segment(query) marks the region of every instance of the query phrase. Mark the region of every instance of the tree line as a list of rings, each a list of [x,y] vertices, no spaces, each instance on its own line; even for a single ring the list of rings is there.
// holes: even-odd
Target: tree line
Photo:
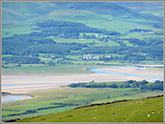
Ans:
[[[70,87],[75,88],[79,87],[84,88],[139,88],[139,90],[146,91],[144,90],[149,90],[153,91],[155,90],[159,90],[163,91],[163,81],[156,80],[154,83],[150,84],[149,83],[148,81],[144,80],[140,81],[130,80],[129,81],[125,81],[121,83],[115,82],[117,83],[105,82],[98,83],[93,81],[88,83],[87,82],[77,83],[73,83],[67,86]]]
[[[80,33],[99,33],[107,35],[120,35],[120,33],[115,31],[109,31],[105,29],[102,29],[94,28],[84,25],[86,24],[74,22],[62,21],[47,20],[47,21],[40,22],[36,23],[36,24],[41,31],[42,32],[33,32],[28,35],[33,35],[34,37],[34,35],[38,36],[42,35],[43,36],[58,36],[64,38],[69,38],[76,39],[74,38],[78,39],[80,35]]]
[[[35,57],[31,57],[27,56],[28,57],[23,56],[23,57],[16,56],[13,56],[9,57],[2,57],[2,60],[4,60],[6,64],[9,63],[13,63],[26,64],[40,64],[41,63],[39,58]]]

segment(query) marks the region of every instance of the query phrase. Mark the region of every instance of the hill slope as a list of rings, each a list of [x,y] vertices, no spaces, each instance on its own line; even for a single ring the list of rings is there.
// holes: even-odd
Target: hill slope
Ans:
[[[19,22],[23,21],[27,19],[24,15],[21,14],[5,8],[2,8],[3,13],[2,14],[2,19],[3,23],[17,22]]]
[[[135,18],[137,19],[141,18],[142,19],[146,19],[150,20],[159,21],[163,19],[163,18],[156,16],[147,14],[139,13],[129,8],[122,6],[122,4],[120,4],[120,5],[114,2],[2,2],[2,7],[9,10],[23,15],[28,19],[36,18],[43,16],[56,10],[63,9],[79,10],[83,10],[87,11],[100,15],[108,15],[119,18],[126,19],[131,19]],[[5,17],[3,18],[6,20],[9,18]],[[14,16],[12,15],[10,14],[10,16]],[[82,19],[81,15],[80,18],[81,19]],[[78,16],[77,18],[79,18]],[[18,17],[17,19],[19,19]]]
[[[135,100],[125,101],[121,101],[104,104],[99,105],[99,104],[83,107],[64,112],[46,115],[30,118],[20,120],[17,122],[163,122],[163,97],[161,96],[157,96],[159,97],[155,97]]]

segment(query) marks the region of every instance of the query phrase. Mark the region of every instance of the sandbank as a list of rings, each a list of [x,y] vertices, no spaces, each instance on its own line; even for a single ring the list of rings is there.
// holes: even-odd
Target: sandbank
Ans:
[[[114,68],[116,69],[110,68],[106,68],[108,69],[97,69],[99,70],[107,72],[115,72],[120,73],[135,74],[141,75],[156,76],[163,76],[163,73],[162,72],[147,70],[147,69],[133,68]]]
[[[96,82],[113,81],[119,81],[136,80],[138,81],[145,80],[149,81],[154,78],[148,77],[142,77],[126,76],[111,74],[105,74],[94,73],[90,74],[86,74],[70,75],[63,75],[45,76],[40,75],[28,76],[27,75],[21,76],[17,75],[13,76],[7,75],[2,75],[2,84],[20,84],[18,85],[17,85],[2,87],[2,92],[19,93],[25,93],[32,92],[40,90],[44,90],[52,88],[58,88],[61,86],[68,85],[66,84],[70,83],[89,82],[93,80]],[[138,70],[134,68],[118,69],[114,68],[116,69],[101,69],[99,70],[113,72],[127,73],[144,75],[159,76],[163,77],[163,73],[159,72],[152,71]],[[29,83],[29,85],[23,85],[23,83]],[[36,83],[32,85],[31,83]],[[49,84],[47,84],[45,83],[49,83]],[[50,83],[54,83],[52,84],[50,84]]]

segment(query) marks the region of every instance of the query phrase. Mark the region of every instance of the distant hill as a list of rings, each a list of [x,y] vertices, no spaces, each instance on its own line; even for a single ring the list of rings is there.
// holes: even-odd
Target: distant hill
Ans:
[[[123,6],[131,9],[138,12],[141,12],[150,10],[151,13],[154,13],[154,11],[160,11],[163,13],[163,1],[159,1],[155,2],[157,1],[153,2],[149,1],[145,1],[141,2],[140,1],[136,2],[115,2],[119,5],[122,5]],[[153,11],[151,11],[152,9]]]
[[[2,14],[2,22],[5,23],[14,23],[24,21],[28,19],[23,15],[19,13],[13,11],[5,8],[2,8],[3,13]]]
[[[130,19],[135,18],[140,19],[138,18],[153,20],[158,21],[163,20],[163,18],[156,16],[147,14],[139,13],[136,11],[132,10],[132,9],[122,5],[122,3],[119,4],[114,2],[2,2],[2,10],[3,20],[7,22],[12,22],[10,21],[16,22],[28,19],[37,18],[39,18],[51,16],[52,18],[53,14],[55,14],[53,18],[56,19],[57,15],[58,12],[58,17],[57,19],[66,19],[67,18],[80,20],[84,18],[89,18],[89,19],[93,18],[93,19],[97,18],[101,15],[107,15],[123,19]],[[74,16],[73,12],[74,13],[81,13],[81,15]],[[83,11],[85,12],[79,12],[81,11],[79,10]],[[60,15],[62,17],[60,18],[59,17]],[[11,17],[15,16],[15,18]],[[92,16],[89,15],[92,14]]]
[[[100,15],[94,13],[89,11],[84,10],[80,10],[66,9],[62,9],[58,10],[55,10],[39,18],[42,19],[46,20],[51,19],[63,20],[67,21],[65,20],[72,21],[81,21],[86,20],[84,21],[91,20],[89,21],[94,20],[105,20],[105,18]]]
[[[48,115],[43,115],[36,117],[22,119],[16,122],[163,122],[163,96],[159,96],[157,97],[149,97],[144,99],[128,100],[117,101],[109,103],[103,104],[98,104],[82,107],[75,109],[63,112],[50,114]]]
[[[28,18],[32,18],[37,16],[38,17],[46,14],[54,10],[55,6],[55,5],[49,2],[2,2],[2,8],[5,8],[16,12],[22,14]]]

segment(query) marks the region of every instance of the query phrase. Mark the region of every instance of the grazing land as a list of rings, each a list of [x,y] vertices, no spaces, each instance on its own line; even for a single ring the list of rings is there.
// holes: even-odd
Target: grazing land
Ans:
[[[164,93],[161,91],[138,91],[138,89],[134,88],[125,88],[121,89],[109,88],[75,88],[63,87],[65,88],[61,88],[53,90],[42,91],[27,93],[27,95],[33,96],[33,98],[5,103],[2,104],[2,121],[5,121],[17,118],[32,117],[40,115],[52,113],[56,113],[72,109],[79,106],[89,105],[93,103],[101,103],[114,101],[119,100],[128,99],[132,99],[143,98],[149,96],[161,95]]]
[[[107,104],[103,104],[101,105],[97,104],[80,108],[71,110],[64,112],[56,113],[45,115],[40,116],[31,118],[28,118],[22,119],[16,122],[163,122],[163,97],[157,97],[155,98],[149,98],[124,101],[118,102],[114,102]]]

